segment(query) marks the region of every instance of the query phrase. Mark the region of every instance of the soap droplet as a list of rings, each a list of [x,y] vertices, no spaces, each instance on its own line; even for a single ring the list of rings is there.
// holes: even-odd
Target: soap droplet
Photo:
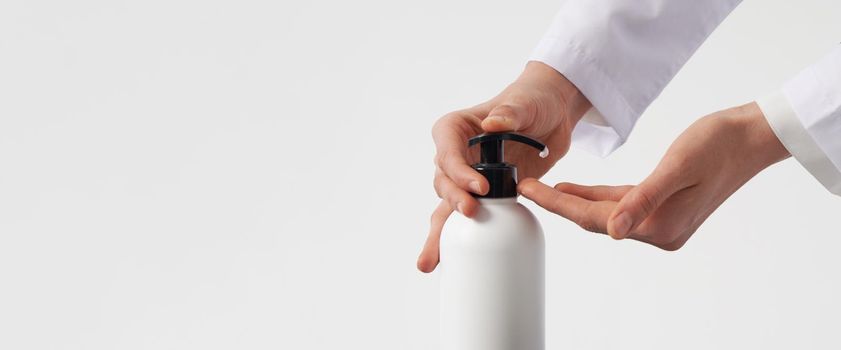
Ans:
[[[545,158],[549,155],[549,151],[548,147],[544,147],[540,152],[539,155],[541,158]]]

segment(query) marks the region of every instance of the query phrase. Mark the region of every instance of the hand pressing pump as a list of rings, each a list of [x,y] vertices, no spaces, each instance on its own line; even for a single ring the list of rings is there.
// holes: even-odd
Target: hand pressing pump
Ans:
[[[520,142],[538,149],[542,158],[548,155],[547,147],[536,140],[515,133],[489,133],[470,138],[468,146],[480,145],[480,162],[472,166],[487,179],[491,187],[487,195],[479,196],[480,207],[472,219],[451,220],[444,229],[440,245],[441,297],[441,332],[442,350],[544,350],[544,237],[541,227],[532,213],[516,200],[517,170],[515,166],[504,162],[504,141]]]

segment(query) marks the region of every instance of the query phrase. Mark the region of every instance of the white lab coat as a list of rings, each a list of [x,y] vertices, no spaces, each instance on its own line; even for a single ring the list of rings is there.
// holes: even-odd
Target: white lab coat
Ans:
[[[531,58],[551,66],[568,78],[594,105],[573,132],[573,144],[604,157],[624,143],[642,113],[707,37],[738,4],[738,0],[569,0],[564,4],[547,33],[539,43]],[[789,152],[832,193],[841,195],[841,46],[820,61],[800,73],[786,83],[781,90],[757,101],[772,129]]]

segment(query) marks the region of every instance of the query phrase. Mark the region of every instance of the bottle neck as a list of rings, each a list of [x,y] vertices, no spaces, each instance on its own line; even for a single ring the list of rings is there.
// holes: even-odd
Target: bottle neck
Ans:
[[[509,198],[517,196],[517,168],[513,165],[505,163],[479,163],[471,166],[488,180],[489,190],[485,195],[474,195],[475,197],[486,198]]]
[[[516,195],[515,197],[493,198],[477,198],[477,199],[481,205],[509,205],[518,203]]]

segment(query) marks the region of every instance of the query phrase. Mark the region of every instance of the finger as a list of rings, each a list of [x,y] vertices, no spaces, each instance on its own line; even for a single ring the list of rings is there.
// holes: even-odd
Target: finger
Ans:
[[[421,272],[428,273],[433,271],[436,267],[439,261],[440,236],[445,222],[452,212],[452,209],[446,201],[442,201],[435,210],[432,215],[430,229],[427,239],[420,255],[417,261],[417,267]]]
[[[526,103],[510,102],[498,105],[489,112],[488,117],[483,120],[481,125],[484,131],[489,132],[518,131],[526,128],[532,123],[534,116],[534,111],[529,108]]]
[[[487,181],[482,175],[469,166],[466,158],[467,150],[467,140],[481,131],[478,117],[467,112],[461,112],[448,115],[440,119],[433,128],[432,134],[436,147],[435,165],[461,189],[478,194],[485,194],[489,188]]]
[[[449,203],[450,208],[453,208],[468,217],[472,217],[478,206],[478,201],[467,192],[460,188],[439,169],[436,173],[434,181],[434,188],[439,197]]]
[[[459,188],[465,191],[469,191],[476,194],[482,195],[486,194],[489,189],[489,185],[486,179],[474,169],[468,165],[464,156],[458,152],[450,150],[439,151],[436,162],[439,169]]]
[[[630,190],[622,197],[608,221],[608,234],[615,239],[624,239],[647,218],[655,212],[665,200],[683,187],[684,179],[680,172],[673,171],[658,168],[640,184]]]
[[[593,201],[618,201],[634,187],[629,185],[619,186],[606,186],[602,185],[592,186],[580,185],[572,183],[563,182],[555,185],[554,188],[560,191]]]
[[[542,207],[574,222],[587,231],[599,233],[607,233],[607,219],[617,203],[609,201],[592,201],[573,195],[559,191],[534,179],[523,179],[518,186],[520,193]]]

